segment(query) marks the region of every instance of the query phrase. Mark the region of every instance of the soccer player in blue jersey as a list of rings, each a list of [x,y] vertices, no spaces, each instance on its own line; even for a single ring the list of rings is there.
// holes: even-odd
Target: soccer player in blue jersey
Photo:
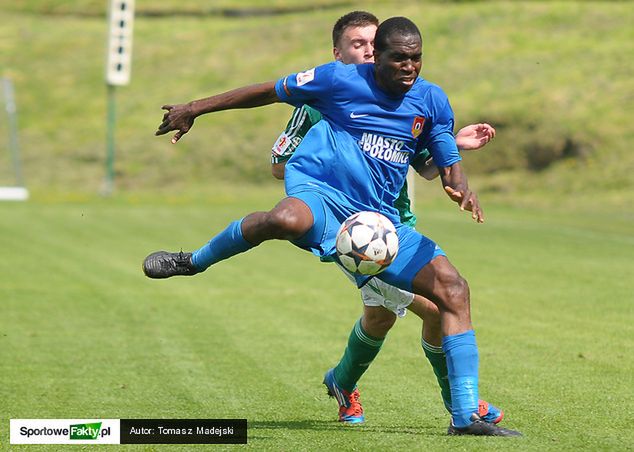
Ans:
[[[322,113],[324,119],[312,128],[286,166],[285,185],[287,196],[268,212],[254,212],[231,224],[194,253],[155,252],[144,260],[144,270],[147,276],[157,278],[200,273],[215,263],[250,249],[266,240],[284,239],[321,257],[335,256],[335,239],[339,224],[352,213],[368,210],[381,212],[395,224],[400,242],[399,256],[387,269],[376,277],[387,283],[429,298],[439,307],[452,399],[452,420],[447,433],[456,435],[519,436],[517,432],[483,421],[478,414],[478,351],[471,322],[468,285],[436,243],[401,222],[393,204],[404,182],[409,164],[421,168],[418,158],[424,148],[431,152],[446,193],[464,210],[471,211],[474,221],[483,222],[484,216],[476,194],[469,188],[453,134],[453,114],[446,95],[439,87],[419,77],[422,60],[422,39],[418,28],[406,17],[394,17],[379,25],[375,39],[375,65],[350,65],[334,62],[270,82],[248,86],[186,104],[164,106],[166,112],[156,134],[160,135],[176,130],[171,142],[176,143],[192,126],[195,118],[206,113],[238,108],[251,108],[282,101],[295,106],[309,104]],[[358,275],[356,279],[359,287],[367,283],[371,277]]]
[[[375,278],[360,289],[364,312],[352,329],[344,353],[337,365],[327,372],[324,381],[330,395],[336,398],[339,405],[339,421],[354,424],[363,422],[365,417],[357,384],[378,354],[389,331],[398,317],[403,317],[409,309],[423,320],[421,346],[432,367],[441,390],[441,395],[445,406],[451,413],[451,398],[445,354],[442,350],[442,338],[438,308],[429,300],[386,284]],[[332,31],[334,60],[347,64],[374,63],[374,38],[379,21],[375,16],[365,11],[353,11],[337,19]],[[284,166],[299,146],[310,129],[322,119],[321,113],[308,105],[303,105],[294,110],[286,129],[275,142],[271,152],[272,174],[279,179],[284,179]],[[460,150],[478,149],[483,146],[494,136],[495,131],[489,124],[473,124],[460,130],[456,136],[456,143]],[[411,211],[406,184],[401,190],[395,204],[403,224],[414,227],[416,223],[416,216]],[[498,408],[480,399],[478,414],[489,422],[499,423],[505,414]],[[438,176],[438,170],[427,153],[420,157],[430,162],[423,171],[424,177],[430,180]]]

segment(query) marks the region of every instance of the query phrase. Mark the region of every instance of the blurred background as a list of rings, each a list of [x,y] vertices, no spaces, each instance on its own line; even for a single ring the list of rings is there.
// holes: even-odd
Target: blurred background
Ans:
[[[247,84],[270,80],[332,60],[330,35],[334,20],[352,9],[367,9],[382,19],[395,15],[407,15],[419,25],[424,38],[424,64],[422,76],[442,86],[449,96],[456,115],[456,129],[469,123],[487,121],[497,128],[497,139],[483,152],[466,156],[465,161],[473,185],[484,200],[527,204],[615,210],[630,209],[634,198],[634,155],[630,148],[634,138],[634,9],[631,2],[541,1],[395,1],[286,0],[136,0],[131,83],[116,90],[116,123],[115,194],[127,196],[210,196],[222,190],[282,189],[269,175],[269,149],[291,114],[290,106],[278,105],[246,111],[225,112],[197,119],[195,130],[173,147],[167,137],[153,137],[162,116],[162,104],[186,102]],[[104,183],[106,151],[106,95],[105,74],[108,0],[18,0],[1,2],[0,75],[13,81],[18,115],[19,147],[24,180],[35,200],[99,195]],[[0,185],[13,185],[14,173],[10,154],[7,116],[4,112],[0,120]],[[418,188],[418,196],[443,196],[440,189]]]

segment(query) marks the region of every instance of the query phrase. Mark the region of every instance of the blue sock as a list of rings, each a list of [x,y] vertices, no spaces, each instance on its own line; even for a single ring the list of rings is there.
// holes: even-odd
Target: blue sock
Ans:
[[[478,351],[475,338],[475,333],[472,329],[462,333],[444,337],[442,343],[446,355],[448,371],[448,376],[451,388],[452,414],[453,425],[459,428],[469,426],[472,422],[470,416],[478,411]]]
[[[192,256],[192,261],[194,265],[199,271],[203,271],[213,264],[237,254],[244,252],[255,246],[245,240],[242,234],[241,227],[242,219],[230,223],[228,227],[210,240],[207,244],[195,251]]]

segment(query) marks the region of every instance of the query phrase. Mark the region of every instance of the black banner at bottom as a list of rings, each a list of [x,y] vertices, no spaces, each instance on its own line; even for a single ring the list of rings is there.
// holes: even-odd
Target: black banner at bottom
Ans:
[[[247,419],[120,419],[120,444],[247,444]]]

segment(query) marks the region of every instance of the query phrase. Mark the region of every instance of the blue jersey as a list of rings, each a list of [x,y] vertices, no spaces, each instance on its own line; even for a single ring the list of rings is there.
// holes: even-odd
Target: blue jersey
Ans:
[[[312,127],[286,166],[285,184],[288,196],[308,190],[319,191],[335,203],[349,206],[354,211],[369,210],[382,212],[397,225],[399,216],[394,204],[404,183],[410,161],[426,148],[430,151],[437,166],[447,167],[461,160],[453,134],[454,118],[447,97],[439,87],[421,78],[417,79],[411,89],[405,94],[396,96],[385,92],[376,84],[373,64],[350,65],[334,62],[288,76],[276,81],[276,93],[281,100],[295,106],[307,104],[321,112],[324,119]]]

